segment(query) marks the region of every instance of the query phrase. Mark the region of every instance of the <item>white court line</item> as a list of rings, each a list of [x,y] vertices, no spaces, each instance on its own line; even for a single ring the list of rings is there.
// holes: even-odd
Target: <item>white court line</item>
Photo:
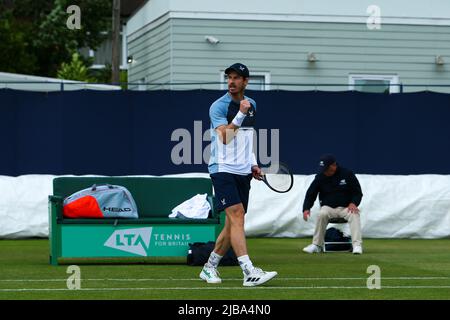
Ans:
[[[85,279],[81,278],[80,281],[106,281],[129,282],[136,282],[159,281],[200,281],[200,278],[141,278],[137,279],[129,278],[122,279],[118,278],[90,279],[91,278]],[[288,281],[294,280],[299,281],[305,280],[306,281],[331,280],[367,280],[367,277],[314,277],[310,278],[302,277],[280,277],[273,280]],[[412,276],[410,277],[381,277],[380,280],[441,280],[450,279],[450,277],[418,277]],[[66,282],[68,279],[0,279],[0,282]],[[228,281],[242,281],[242,278],[223,278],[223,280]]]
[[[70,291],[74,292],[85,291],[147,291],[163,290],[167,291],[184,290],[256,290],[300,290],[323,289],[369,289],[365,286],[312,286],[308,287],[302,286],[298,286],[294,287],[251,287],[253,288],[245,287],[204,287],[190,288],[184,287],[162,288],[153,288],[149,287],[145,288],[83,288],[76,290],[72,290],[65,288],[32,288],[10,289],[0,289],[0,292],[25,292],[48,291]],[[381,289],[450,289],[450,286],[381,286]],[[378,290],[373,291],[377,292]]]

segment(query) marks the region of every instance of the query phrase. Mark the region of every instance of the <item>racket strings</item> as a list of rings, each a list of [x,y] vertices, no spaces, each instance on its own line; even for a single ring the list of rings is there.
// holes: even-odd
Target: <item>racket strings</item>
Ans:
[[[285,190],[289,188],[291,183],[291,175],[286,173],[270,173],[265,175],[265,177],[267,181],[273,188],[281,190]]]
[[[281,163],[274,163],[269,167],[263,168],[263,180],[266,185],[274,191],[282,193],[287,192],[292,188],[293,184],[293,176],[287,166]]]

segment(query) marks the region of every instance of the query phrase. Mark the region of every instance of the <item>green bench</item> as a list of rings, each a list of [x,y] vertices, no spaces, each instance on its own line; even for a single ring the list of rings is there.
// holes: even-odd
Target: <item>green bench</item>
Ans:
[[[49,195],[49,219],[50,261],[51,265],[57,265],[66,259],[119,258],[144,257],[187,257],[188,243],[214,241],[223,227],[223,217],[214,209],[213,202],[212,184],[210,178],[128,177],[58,177],[53,180],[53,195]],[[69,219],[63,217],[62,208],[64,198],[80,190],[90,187],[95,184],[99,185],[103,184],[120,185],[126,187],[132,194],[138,207],[139,219]],[[212,210],[207,219],[173,219],[168,217],[174,207],[197,194],[208,194]]]

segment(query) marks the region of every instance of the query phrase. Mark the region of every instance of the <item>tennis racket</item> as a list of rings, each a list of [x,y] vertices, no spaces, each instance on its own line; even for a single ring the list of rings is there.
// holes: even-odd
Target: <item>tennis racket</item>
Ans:
[[[294,178],[293,180],[293,175],[287,165],[283,163],[273,163],[270,167],[262,168],[261,180],[272,190],[279,193],[285,193],[291,190],[293,186]]]

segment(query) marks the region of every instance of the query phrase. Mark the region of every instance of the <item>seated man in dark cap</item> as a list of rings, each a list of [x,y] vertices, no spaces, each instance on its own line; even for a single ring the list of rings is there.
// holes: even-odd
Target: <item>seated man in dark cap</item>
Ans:
[[[362,238],[361,231],[360,216],[358,207],[363,196],[359,182],[353,172],[338,165],[334,156],[330,154],[326,154],[320,158],[319,167],[319,172],[307,190],[303,206],[303,218],[306,222],[310,215],[310,210],[319,194],[320,210],[316,225],[312,243],[303,249],[304,252],[311,253],[318,253],[323,251],[325,233],[329,219],[334,218],[343,218],[348,221],[350,227],[354,254],[362,254]]]

